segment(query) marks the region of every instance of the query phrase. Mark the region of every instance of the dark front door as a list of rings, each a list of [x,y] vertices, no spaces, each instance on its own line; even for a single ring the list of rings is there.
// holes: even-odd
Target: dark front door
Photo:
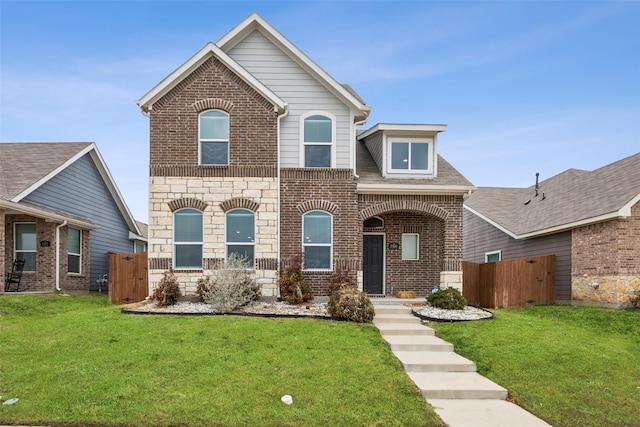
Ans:
[[[363,287],[365,293],[378,295],[383,294],[384,258],[384,254],[383,235],[367,234],[363,236]]]

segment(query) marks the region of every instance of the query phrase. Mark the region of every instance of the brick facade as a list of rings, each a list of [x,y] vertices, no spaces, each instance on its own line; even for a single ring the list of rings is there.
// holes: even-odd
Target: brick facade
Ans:
[[[24,215],[4,215],[5,243],[5,261],[4,268],[6,272],[11,271],[14,256],[13,252],[14,246],[14,223],[36,223],[36,272],[24,272],[21,280],[20,289],[26,291],[32,291],[51,292],[55,290],[56,276],[56,228],[59,224],[48,222],[42,219]],[[82,230],[82,237],[81,274],[69,274],[67,270],[68,266],[67,249],[67,226],[60,229],[60,288],[64,291],[89,291],[90,264],[89,253],[90,231]],[[49,246],[39,245],[44,241],[50,242]]]
[[[631,208],[631,217],[592,224],[577,228],[572,231],[572,299],[577,301],[592,302],[608,305],[621,306],[628,304],[630,298],[640,291],[640,225],[640,202]]]

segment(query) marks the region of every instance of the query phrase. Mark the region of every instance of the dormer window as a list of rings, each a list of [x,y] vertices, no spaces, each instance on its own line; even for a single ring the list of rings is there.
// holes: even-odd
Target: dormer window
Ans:
[[[221,111],[214,110],[203,112],[199,117],[199,123],[200,165],[228,165],[229,153],[229,115]]]
[[[433,138],[389,137],[388,142],[389,149],[388,160],[388,173],[395,173],[418,174],[433,174],[433,162],[434,158],[433,149]]]
[[[313,113],[302,117],[303,138],[303,149],[304,167],[311,168],[331,167],[332,163],[332,147],[334,140],[334,133],[335,119],[326,114],[318,114]]]

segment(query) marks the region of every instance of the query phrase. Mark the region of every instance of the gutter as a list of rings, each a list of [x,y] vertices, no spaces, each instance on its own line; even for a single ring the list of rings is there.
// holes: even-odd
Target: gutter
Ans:
[[[281,185],[280,179],[281,179],[280,173],[281,165],[281,119],[287,117],[290,111],[288,103],[285,103],[284,112],[278,115],[277,120],[277,174],[276,178],[277,182],[277,207],[276,205],[277,221],[276,251],[277,257],[277,272],[279,272],[281,260],[280,238],[281,232],[281,199],[280,195],[281,191],[280,187]],[[280,298],[280,291],[276,281],[276,296]]]
[[[56,272],[55,285],[56,291],[61,292],[60,283],[60,229],[68,224],[65,219],[60,225],[56,226]]]

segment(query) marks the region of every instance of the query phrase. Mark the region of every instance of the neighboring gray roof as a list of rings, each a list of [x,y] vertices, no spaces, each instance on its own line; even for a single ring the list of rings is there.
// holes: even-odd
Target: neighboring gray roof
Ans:
[[[381,172],[363,142],[356,142],[356,160],[357,158],[356,172],[359,176],[358,183],[369,184],[392,184],[409,186],[414,185],[451,186],[468,186],[471,190],[474,186],[459,172],[449,163],[442,157],[438,155],[437,178],[419,178],[413,179],[387,178],[383,177]]]
[[[0,199],[11,200],[72,158],[92,143],[0,143]]]
[[[141,234],[140,235],[145,238],[148,238],[148,224],[140,221],[138,220],[136,220],[136,222]]]
[[[502,228],[514,237],[521,238],[561,231],[577,226],[625,215],[633,204],[640,200],[640,152],[626,158],[592,171],[570,169],[539,183],[539,195],[535,197],[535,186],[524,188],[509,188],[479,187],[465,202],[465,207],[490,222]]]

